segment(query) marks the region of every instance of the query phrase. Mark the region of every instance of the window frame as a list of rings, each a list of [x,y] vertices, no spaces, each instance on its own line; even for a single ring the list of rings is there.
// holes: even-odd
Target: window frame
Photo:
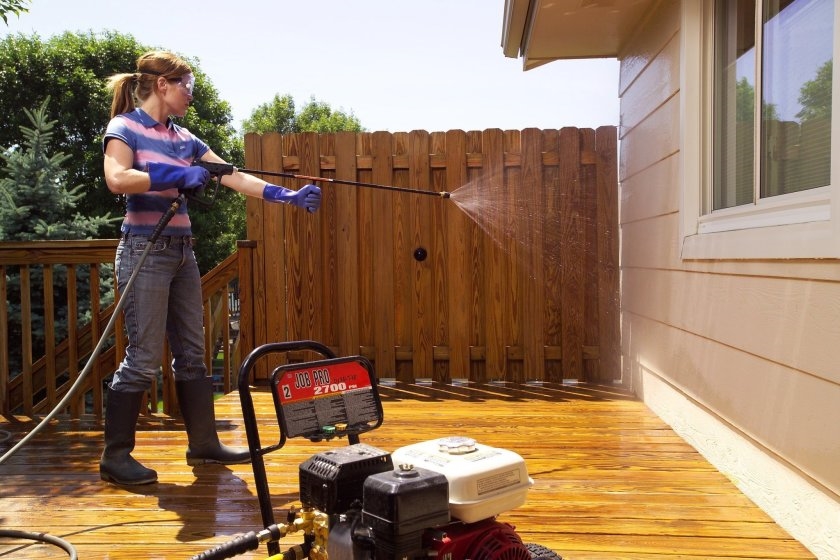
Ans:
[[[680,233],[682,260],[732,259],[807,259],[840,257],[840,70],[832,75],[832,157],[829,186],[760,199],[754,203],[711,211],[714,130],[713,126],[714,0],[683,0],[681,10],[680,100],[681,108],[680,172],[682,185]],[[840,9],[834,9],[834,59],[838,58],[840,23]],[[758,124],[755,129],[756,153],[760,153],[760,132]],[[757,160],[755,181],[760,180]]]

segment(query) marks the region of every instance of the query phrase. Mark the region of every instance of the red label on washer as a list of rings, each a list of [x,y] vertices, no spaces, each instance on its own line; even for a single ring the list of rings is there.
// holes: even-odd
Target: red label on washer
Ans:
[[[300,401],[306,401],[371,387],[370,375],[367,370],[354,360],[342,363],[328,364],[320,364],[316,367],[296,369],[283,372],[282,376],[276,381],[277,393],[282,405]]]

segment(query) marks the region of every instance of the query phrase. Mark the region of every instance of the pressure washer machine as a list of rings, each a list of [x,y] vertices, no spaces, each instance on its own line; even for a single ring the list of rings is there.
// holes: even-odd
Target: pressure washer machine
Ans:
[[[271,559],[356,560],[410,560],[434,558],[445,560],[562,560],[558,554],[541,545],[523,542],[511,524],[499,521],[497,515],[523,504],[532,482],[522,458],[512,451],[488,446],[461,435],[420,442],[389,452],[361,442],[359,436],[379,427],[383,421],[383,409],[373,365],[362,356],[338,357],[327,347],[313,340],[266,344],[255,349],[242,363],[238,386],[264,529],[246,534],[195,556],[192,560],[215,560],[230,558],[266,543]],[[347,437],[348,446],[331,447],[299,464],[300,506],[287,511],[285,520],[276,522],[263,456],[282,448],[288,438],[305,438],[315,443]],[[270,386],[280,430],[279,442],[263,447],[253,402],[251,374],[256,361],[265,355],[292,351],[312,351],[322,359],[308,362],[280,365],[270,375]],[[280,538],[301,533],[303,541],[280,553]]]

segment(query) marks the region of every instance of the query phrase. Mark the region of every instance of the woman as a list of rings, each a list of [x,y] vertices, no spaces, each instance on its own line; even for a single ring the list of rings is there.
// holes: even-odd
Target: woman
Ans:
[[[155,483],[158,474],[133,458],[136,424],[143,396],[159,369],[166,336],[172,352],[176,392],[188,435],[187,463],[192,466],[207,463],[237,464],[250,461],[249,451],[234,449],[220,443],[215,424],[212,384],[204,360],[203,318],[200,276],[194,255],[187,204],[182,204],[156,241],[130,291],[124,289],[157,224],[180,192],[204,187],[210,175],[203,167],[190,166],[196,160],[224,163],[204,142],[173,122],[170,116],[183,117],[193,98],[194,77],[187,62],[170,52],[152,51],[138,58],[136,73],[112,75],[107,85],[113,90],[111,117],[103,139],[105,180],[111,193],[126,195],[127,207],[115,261],[118,286],[126,301],[124,309],[128,343],[125,356],[108,388],[105,421],[105,446],[99,466],[102,480],[127,485]],[[252,175],[236,171],[221,178],[222,184],[241,193],[270,201],[291,204],[314,212],[320,207],[321,189],[309,184],[295,191],[267,183]]]

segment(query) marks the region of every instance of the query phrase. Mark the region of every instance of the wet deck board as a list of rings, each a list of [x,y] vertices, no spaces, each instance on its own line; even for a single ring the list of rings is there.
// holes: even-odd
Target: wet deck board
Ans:
[[[484,444],[509,449],[521,454],[534,481],[525,505],[498,517],[514,525],[524,541],[545,545],[569,560],[622,559],[655,560],[705,558],[795,559],[814,558],[639,401],[613,387],[551,385],[501,387],[399,385],[381,388],[386,421],[361,441],[389,451],[418,441],[452,435],[469,436]],[[57,420],[0,468],[0,528],[44,532],[66,539],[76,548],[80,559],[184,559],[248,531],[263,528],[250,465],[188,467],[184,460],[186,437],[180,420],[158,415],[141,419],[135,458],[159,472],[159,483],[130,489],[102,483],[98,475],[98,458],[102,448],[102,425],[95,421]],[[329,446],[346,444],[345,440],[321,444],[293,439],[281,450],[265,455],[273,505],[278,511],[298,500],[297,469],[302,460]],[[216,408],[222,441],[234,445],[247,446],[238,394],[234,393],[218,399]],[[62,558],[64,553],[46,545],[0,538],[0,557],[7,559]],[[272,398],[266,391],[253,392],[263,446],[277,440],[279,434]],[[0,428],[12,432],[12,439],[0,445],[2,453],[34,424],[29,419],[5,418]],[[237,558],[265,559],[265,547]]]

